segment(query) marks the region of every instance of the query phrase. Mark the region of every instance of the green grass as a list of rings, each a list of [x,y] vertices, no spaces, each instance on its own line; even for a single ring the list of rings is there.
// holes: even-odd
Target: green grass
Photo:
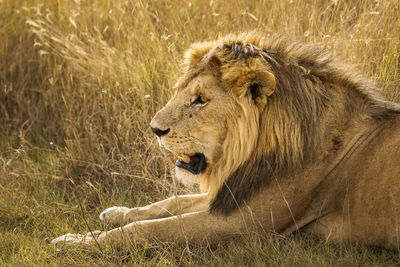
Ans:
[[[224,0],[205,1],[151,0],[114,1],[0,0],[0,265],[18,266],[69,265],[87,266],[92,265],[204,265],[341,266],[399,266],[400,260],[397,252],[355,244],[336,244],[312,237],[296,234],[286,237],[276,236],[247,236],[233,242],[213,247],[188,247],[169,244],[139,247],[127,246],[126,251],[77,248],[57,253],[47,242],[53,238],[68,232],[86,232],[90,229],[103,229],[97,215],[107,207],[116,205],[141,206],[188,190],[172,180],[170,171],[173,167],[171,155],[159,149],[148,125],[154,113],[166,103],[173,93],[172,87],[180,73],[182,54],[194,41],[209,40],[228,33],[260,29],[268,33],[283,33],[296,40],[323,44],[373,78],[391,100],[400,101],[400,16],[400,5],[397,0],[378,1],[278,0],[264,1]]]

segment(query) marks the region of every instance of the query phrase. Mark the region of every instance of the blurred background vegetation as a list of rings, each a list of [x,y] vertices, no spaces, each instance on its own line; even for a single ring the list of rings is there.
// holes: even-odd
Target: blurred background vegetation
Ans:
[[[148,125],[153,115],[173,94],[172,87],[180,73],[182,55],[192,42],[214,39],[228,33],[259,29],[267,34],[276,33],[284,34],[295,40],[321,44],[374,79],[389,99],[400,102],[400,3],[396,0],[257,0],[196,0],[190,1],[160,0],[0,0],[0,265],[120,265],[124,264],[155,265],[234,265],[238,264],[273,265],[398,265],[400,261],[397,253],[355,244],[327,244],[322,240],[295,234],[287,238],[278,236],[256,237],[211,248],[180,247],[171,245],[130,249],[124,252],[75,249],[59,254],[46,244],[53,238],[68,232],[88,232],[88,226],[94,229],[102,228],[97,215],[106,207],[115,205],[138,206],[189,190],[172,181],[170,171],[173,167],[173,159],[167,152],[160,151]]]

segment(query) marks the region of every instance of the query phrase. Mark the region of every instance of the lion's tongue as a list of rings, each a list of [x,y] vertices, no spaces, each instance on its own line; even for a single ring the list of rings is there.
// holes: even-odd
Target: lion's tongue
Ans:
[[[175,156],[182,160],[184,163],[188,164],[190,161],[190,157],[188,155],[179,153],[175,153]]]

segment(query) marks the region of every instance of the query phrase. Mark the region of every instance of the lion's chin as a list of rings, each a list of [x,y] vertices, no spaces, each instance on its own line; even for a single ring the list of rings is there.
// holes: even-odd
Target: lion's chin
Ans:
[[[175,167],[175,178],[184,185],[187,186],[191,186],[199,184],[201,179],[202,174],[198,175],[192,174],[192,173],[184,169],[179,167]]]

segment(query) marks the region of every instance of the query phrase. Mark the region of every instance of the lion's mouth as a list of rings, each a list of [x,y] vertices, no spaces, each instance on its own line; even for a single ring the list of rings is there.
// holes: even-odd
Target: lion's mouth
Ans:
[[[190,172],[195,175],[197,175],[204,171],[207,165],[206,160],[204,154],[198,153],[195,154],[191,156],[185,154],[181,154],[175,153],[175,155],[179,158],[176,162],[176,166],[180,168],[182,168]]]

